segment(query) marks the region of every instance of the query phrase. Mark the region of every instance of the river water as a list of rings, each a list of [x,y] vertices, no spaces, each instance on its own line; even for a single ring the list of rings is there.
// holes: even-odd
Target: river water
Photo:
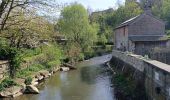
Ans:
[[[77,65],[78,69],[67,72],[58,72],[43,83],[40,85],[38,87],[40,91],[40,94],[34,94],[36,95],[30,94],[25,94],[14,99],[17,100],[115,100],[114,93],[114,88],[111,87],[111,78],[112,76],[107,66],[102,63],[109,61],[111,57],[111,55],[104,55],[106,56],[96,57],[91,59],[87,61],[82,62]]]

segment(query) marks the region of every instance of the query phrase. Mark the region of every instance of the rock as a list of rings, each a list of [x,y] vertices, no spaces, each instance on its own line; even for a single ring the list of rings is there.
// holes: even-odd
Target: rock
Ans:
[[[68,67],[62,67],[61,66],[60,71],[69,71],[71,69]]]
[[[31,82],[32,85],[35,86],[39,84],[38,82]]]
[[[38,78],[34,78],[33,77],[32,82],[38,82]]]
[[[68,63],[63,63],[63,66],[68,67],[73,70],[78,69],[72,65]]]
[[[5,76],[3,74],[0,74],[0,79],[1,79]]]
[[[41,74],[44,78],[48,78],[49,76],[49,71],[43,70],[45,71],[40,71],[40,76]]]
[[[38,85],[38,79],[37,78],[33,78],[32,82],[30,83],[35,86],[36,85]]]
[[[48,76],[52,76],[51,72],[50,74],[49,72]]]
[[[15,82],[20,85],[24,87],[26,86],[25,83],[25,79],[24,79],[19,78],[15,79]]]
[[[39,74],[39,75],[34,76],[39,80],[37,81],[40,81],[44,79],[44,77],[43,76]]]
[[[53,73],[55,73],[61,68],[55,68],[53,71]]]
[[[26,91],[24,92],[28,93],[39,94],[39,90],[37,89],[38,88],[32,85],[27,85],[26,87]]]
[[[50,74],[53,75],[54,73],[54,71],[51,71]]]
[[[17,97],[23,94],[23,92],[19,92],[11,96],[14,97],[12,98]]]
[[[0,93],[1,98],[2,97],[11,97],[12,93],[9,91],[5,91],[7,90],[3,91]]]
[[[4,91],[0,92],[0,96],[3,97],[9,97],[18,96],[16,95],[20,92],[22,92],[22,87],[15,86],[13,86],[9,88],[6,88]]]

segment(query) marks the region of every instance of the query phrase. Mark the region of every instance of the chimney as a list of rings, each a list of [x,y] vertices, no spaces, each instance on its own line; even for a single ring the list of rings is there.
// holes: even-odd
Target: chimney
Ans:
[[[144,7],[144,13],[148,15],[152,15],[152,10],[151,12],[152,5],[152,1],[150,0],[146,0]]]

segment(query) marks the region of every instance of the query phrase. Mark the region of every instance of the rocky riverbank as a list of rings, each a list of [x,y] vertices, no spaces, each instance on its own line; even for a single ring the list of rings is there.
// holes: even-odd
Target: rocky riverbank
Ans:
[[[26,85],[25,83],[25,79],[23,79],[19,78],[15,79],[15,81],[18,85],[17,86],[13,86],[9,88],[6,88],[4,91],[0,92],[0,98],[3,98],[16,97],[26,93],[29,94],[38,94],[39,92],[39,91],[36,86],[44,80],[48,78],[58,71],[60,70],[60,68],[56,68],[56,69],[51,70],[53,71],[42,70],[31,75],[32,80],[31,83],[32,84]],[[67,70],[68,72],[68,67]]]

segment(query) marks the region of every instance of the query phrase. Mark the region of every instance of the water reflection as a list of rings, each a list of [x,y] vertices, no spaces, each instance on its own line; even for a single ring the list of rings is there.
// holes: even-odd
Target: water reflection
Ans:
[[[96,82],[96,78],[98,75],[99,74],[97,69],[99,68],[95,67],[90,67],[92,68],[87,67],[83,67],[82,69],[81,67],[80,74],[81,80],[82,82],[86,82],[88,84],[95,84]]]
[[[77,70],[66,72],[57,73],[56,75],[52,77],[47,81],[41,85],[39,86],[40,92],[40,94],[36,95],[25,95],[15,98],[15,100],[114,100],[113,92],[113,88],[109,87],[111,86],[110,80],[110,76],[107,70],[107,67],[103,65],[100,65],[97,61],[103,61],[99,58],[94,58],[98,60],[96,61],[99,65],[90,64],[92,63],[90,61],[84,62],[79,65],[79,69]],[[93,58],[93,64],[95,60]]]

